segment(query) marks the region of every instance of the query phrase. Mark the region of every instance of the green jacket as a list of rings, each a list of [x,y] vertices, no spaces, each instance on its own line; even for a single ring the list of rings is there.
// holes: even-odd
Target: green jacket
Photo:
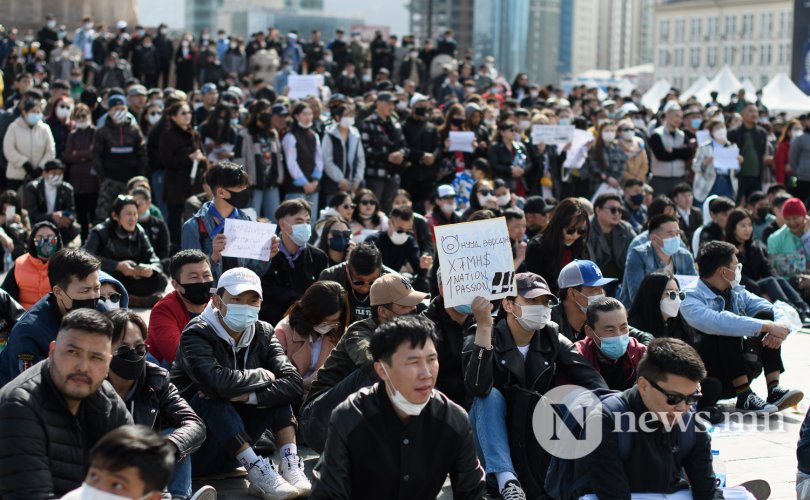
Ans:
[[[776,231],[768,238],[767,247],[770,261],[776,273],[784,278],[789,279],[796,275],[807,271],[807,249],[810,244],[810,232],[804,234],[801,238],[792,233],[788,227],[785,225]]]

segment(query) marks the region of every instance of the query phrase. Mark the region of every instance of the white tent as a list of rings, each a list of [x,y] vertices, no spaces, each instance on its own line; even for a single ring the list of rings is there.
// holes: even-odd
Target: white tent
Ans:
[[[659,109],[662,98],[667,95],[671,88],[671,84],[665,79],[660,79],[641,97],[641,104],[646,108],[656,111]]]
[[[785,112],[794,115],[810,112],[810,98],[799,89],[785,73],[778,73],[762,90],[761,102],[768,108],[771,113]]]
[[[730,67],[726,64],[709,83],[695,95],[699,102],[705,104],[711,101],[711,92],[715,90],[718,94],[717,100],[724,105],[729,104],[731,93],[737,93],[742,86],[742,84],[734,75]]]
[[[701,75],[698,79],[694,82],[684,91],[680,95],[680,100],[685,101],[691,97],[695,95],[707,85],[709,81],[706,77]]]
[[[746,101],[751,102],[756,102],[756,87],[753,82],[749,78],[745,78],[742,82],[742,88],[745,89],[746,94],[745,95]]]

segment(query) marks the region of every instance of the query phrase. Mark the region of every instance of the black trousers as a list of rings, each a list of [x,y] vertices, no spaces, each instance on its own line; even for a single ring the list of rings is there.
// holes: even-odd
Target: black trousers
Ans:
[[[94,193],[88,193],[74,194],[76,215],[76,219],[81,227],[81,234],[82,242],[85,242],[94,219],[98,198],[98,192]]]
[[[731,380],[744,375],[751,381],[750,361],[761,363],[765,374],[776,371],[780,373],[784,371],[784,367],[781,356],[781,349],[771,349],[761,345],[761,338],[749,341],[761,348],[758,360],[749,360],[745,358],[757,355],[746,351],[743,338],[703,334],[698,350],[705,364],[708,376],[720,380],[723,386],[723,395],[729,397],[734,394],[734,387]]]

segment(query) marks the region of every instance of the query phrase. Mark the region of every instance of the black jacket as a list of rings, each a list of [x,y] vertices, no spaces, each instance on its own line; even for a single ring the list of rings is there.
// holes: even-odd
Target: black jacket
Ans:
[[[524,183],[524,178],[516,179],[512,174],[512,168],[514,163],[513,154],[507,148],[503,141],[499,140],[491,145],[488,156],[490,166],[494,177],[499,177],[504,180],[512,192],[515,189],[517,179]],[[528,156],[524,145],[518,141],[513,142],[515,156],[522,154],[525,158],[524,170],[528,170],[530,167]]]
[[[45,181],[42,177],[25,185],[23,198],[32,225],[42,221],[46,221],[53,222],[53,212],[59,211],[68,211],[75,212],[74,195],[73,187],[69,183],[64,182],[56,188],[56,194],[54,207],[52,212],[48,212],[45,191]]]
[[[132,424],[133,420],[122,401],[106,380],[97,391],[82,402],[76,415],[70,413],[62,395],[54,385],[49,372],[49,360],[43,360],[7,384],[0,392],[0,440],[3,444],[0,453],[0,494],[4,500],[20,499],[27,500],[60,497],[81,485],[87,471],[89,450],[109,431],[122,425]]]
[[[611,240],[610,244],[599,223],[596,216],[594,216],[590,225],[591,232],[588,236],[587,244],[591,260],[604,271],[606,265],[612,261],[622,274],[619,276],[609,276],[621,280],[624,273],[628,250],[631,242],[636,235],[629,223],[625,221],[620,221],[618,225],[611,230]]]
[[[193,171],[193,162],[189,157],[195,150],[204,151],[200,136],[195,130],[182,130],[172,122],[159,137],[159,162],[165,170],[164,201],[169,204],[183,204],[186,199],[202,189],[202,180],[208,165],[207,160],[199,162],[193,183],[190,176]]]
[[[104,125],[96,130],[93,140],[93,154],[95,170],[100,179],[109,178],[115,181],[125,183],[133,177],[140,175],[148,175],[148,162],[144,140],[140,128],[134,123],[115,124],[109,116]]]
[[[379,383],[353,394],[332,412],[325,450],[317,466],[320,475],[313,485],[311,499],[349,500],[384,499],[435,499],[449,473],[455,499],[484,499],[484,473],[476,456],[472,432],[469,420],[464,410],[436,392],[420,414],[404,423],[396,414],[383,385]]]
[[[462,360],[462,351],[465,339],[465,334],[473,322],[472,316],[468,316],[464,323],[460,325],[448,315],[445,309],[443,296],[436,296],[430,303],[423,315],[432,321],[436,326],[439,340],[436,346],[439,363],[439,371],[436,383],[436,389],[448,396],[452,401],[464,407],[469,408],[468,396],[464,384],[464,366]]]
[[[162,272],[162,267],[159,259],[155,253],[143,228],[137,225],[135,231],[126,238],[120,238],[117,233],[118,223],[109,218],[104,222],[97,225],[90,230],[84,249],[99,258],[102,263],[101,269],[106,272],[117,277],[122,275],[115,269],[119,262],[126,260],[131,260],[137,264],[149,265],[156,274]]]
[[[256,331],[249,345],[234,352],[230,344],[218,336],[213,326],[207,323],[200,315],[191,320],[182,333],[178,350],[172,369],[171,379],[183,398],[189,401],[198,391],[217,399],[229,399],[248,393],[256,393],[259,408],[272,408],[291,404],[300,400],[303,393],[303,380],[284,353],[269,324],[259,320],[255,325]],[[274,375],[274,380],[269,376],[268,371]]]
[[[134,390],[129,398],[125,403],[130,408],[135,424],[144,425],[157,431],[168,428],[174,428],[173,432],[165,437],[177,447],[179,453],[178,460],[194,452],[200,448],[206,437],[206,430],[203,422],[189,405],[187,401],[180,396],[176,387],[170,382],[170,375],[168,371],[154,364],[147,362],[145,369],[136,382]]]
[[[617,433],[615,431],[615,416],[605,409],[602,416],[602,438],[598,447],[575,465],[575,470],[588,475],[593,492],[600,498],[629,499],[632,492],[671,493],[689,487],[694,500],[708,500],[722,497],[722,493],[715,485],[715,477],[712,466],[710,435],[704,430],[696,428],[694,434],[694,444],[681,463],[676,463],[677,437],[675,431],[667,432],[659,422],[650,423],[648,427],[655,428],[654,432],[632,432],[632,444],[629,458],[625,461],[617,460],[619,453]],[[621,395],[631,412],[639,418],[648,411],[642,400],[636,386],[625,391]],[[681,467],[689,478],[688,486],[681,477]],[[699,420],[695,425],[701,427]]]
[[[303,252],[295,261],[295,267],[291,267],[285,254],[280,250],[271,261],[270,268],[261,278],[264,299],[261,308],[261,319],[276,324],[283,318],[284,314],[293,303],[300,298],[309,286],[319,279],[321,272],[329,266],[328,256],[321,250],[311,245],[307,244]]]
[[[412,183],[421,182],[435,182],[436,174],[440,161],[440,157],[443,147],[441,137],[435,125],[426,119],[420,120],[411,117],[404,121],[402,128],[405,139],[409,147],[409,154],[406,159],[409,163],[402,175],[404,181],[408,181]],[[434,163],[429,166],[421,163],[423,156],[428,153],[433,154],[435,158]]]
[[[401,174],[405,161],[399,165],[395,165],[388,162],[388,156],[394,152],[401,151],[406,159],[410,157],[410,151],[406,144],[402,128],[398,120],[393,115],[384,121],[375,111],[361,123],[360,130],[366,161],[366,179],[386,179],[393,174]]]

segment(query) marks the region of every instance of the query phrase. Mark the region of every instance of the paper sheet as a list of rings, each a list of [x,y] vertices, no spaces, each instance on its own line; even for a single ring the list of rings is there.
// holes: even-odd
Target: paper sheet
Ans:
[[[288,97],[292,99],[300,99],[309,96],[320,96],[319,83],[324,80],[322,75],[290,75],[288,78],[288,84],[289,90]]]
[[[458,131],[450,131],[449,136],[450,142],[449,151],[457,151],[470,153],[474,151],[473,147],[473,143],[475,140],[475,136],[474,132]]]
[[[740,168],[739,158],[739,148],[735,145],[728,147],[714,147],[713,152],[713,164],[718,173],[728,173],[733,170],[737,172]]]
[[[269,262],[271,248],[277,225],[270,223],[263,223],[234,219],[226,219],[224,229],[226,240],[226,246],[221,255],[228,257],[247,258]]]

